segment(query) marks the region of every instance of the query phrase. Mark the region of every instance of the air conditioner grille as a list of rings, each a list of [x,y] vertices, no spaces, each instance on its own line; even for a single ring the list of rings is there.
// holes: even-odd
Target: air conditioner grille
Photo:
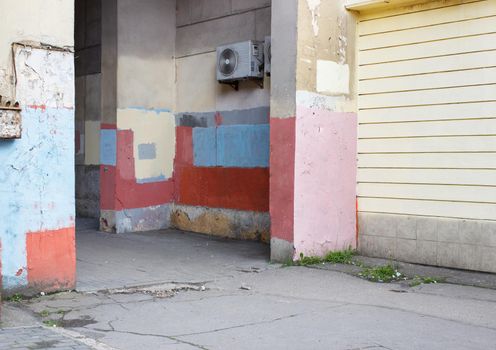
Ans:
[[[238,61],[237,53],[231,49],[227,48],[222,51],[220,55],[219,64],[219,69],[222,74],[226,76],[232,75],[234,71],[235,71],[237,67]]]

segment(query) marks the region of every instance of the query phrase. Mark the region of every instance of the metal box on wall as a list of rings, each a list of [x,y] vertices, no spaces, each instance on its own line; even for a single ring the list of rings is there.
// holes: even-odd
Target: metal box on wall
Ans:
[[[0,95],[0,139],[16,139],[21,138],[22,130],[22,124],[21,109],[18,102],[12,104],[11,101],[3,101]]]

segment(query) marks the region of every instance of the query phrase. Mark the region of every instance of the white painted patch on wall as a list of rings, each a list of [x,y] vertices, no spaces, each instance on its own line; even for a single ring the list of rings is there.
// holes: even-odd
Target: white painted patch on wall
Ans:
[[[317,92],[333,95],[344,95],[349,94],[350,74],[349,66],[346,64],[340,64],[336,62],[328,60],[317,60]]]
[[[74,108],[74,68],[73,53],[68,51],[57,51],[18,45],[15,48],[15,55],[17,82],[18,86],[30,86],[30,89],[24,89],[18,92],[16,99],[21,103],[21,107],[28,105],[32,105],[37,106],[42,105],[53,108]]]
[[[321,0],[307,0],[307,5],[310,11],[311,11],[312,19],[312,25],[314,36],[318,36],[319,31],[318,18],[320,16],[319,9],[321,2]]]

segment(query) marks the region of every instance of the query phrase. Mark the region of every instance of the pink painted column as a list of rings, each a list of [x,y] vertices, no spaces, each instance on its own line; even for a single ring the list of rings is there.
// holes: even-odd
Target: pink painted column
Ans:
[[[356,156],[357,122],[355,113],[347,113],[333,112],[322,108],[297,106],[296,128],[294,204],[294,244],[296,258],[302,253],[307,256],[321,256],[330,251],[341,250],[349,248],[356,248],[356,173],[357,169]]]

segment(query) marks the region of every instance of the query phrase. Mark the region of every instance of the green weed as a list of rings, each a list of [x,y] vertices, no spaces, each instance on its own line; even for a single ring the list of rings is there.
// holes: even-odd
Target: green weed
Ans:
[[[410,287],[414,287],[423,284],[432,284],[441,283],[443,279],[439,278],[427,277],[422,277],[416,276],[411,280],[410,284],[409,282]]]
[[[42,317],[48,317],[50,314],[51,313],[47,310],[43,310],[38,314]]]
[[[59,322],[55,320],[47,320],[43,321],[44,324],[49,327],[57,327],[59,326]]]
[[[19,294],[13,294],[12,296],[5,298],[5,301],[16,302],[20,302],[24,299],[23,295]]]
[[[328,263],[339,264],[352,264],[352,260],[353,256],[357,253],[355,251],[351,249],[346,249],[348,250],[330,252],[325,256],[323,260]]]
[[[386,283],[402,279],[403,275],[391,264],[387,264],[389,265],[385,265],[374,267],[365,267],[359,275],[360,276],[370,281],[382,283]]]

